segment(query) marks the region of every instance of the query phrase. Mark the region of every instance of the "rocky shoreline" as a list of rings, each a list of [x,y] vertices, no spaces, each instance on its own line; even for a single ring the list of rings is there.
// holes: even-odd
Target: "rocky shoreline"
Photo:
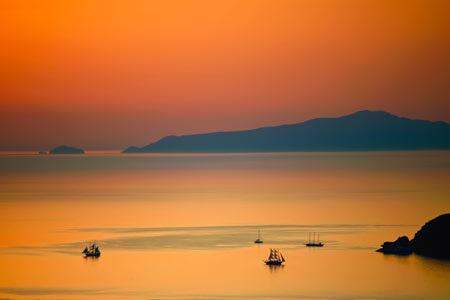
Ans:
[[[417,232],[412,240],[405,236],[399,237],[395,242],[385,242],[377,252],[381,252],[385,254],[408,255],[413,253],[438,258],[450,258],[450,213],[444,214],[428,222]]]

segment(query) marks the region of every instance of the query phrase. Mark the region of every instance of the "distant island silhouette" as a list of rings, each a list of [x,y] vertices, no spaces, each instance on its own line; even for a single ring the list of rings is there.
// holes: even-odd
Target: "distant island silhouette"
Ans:
[[[450,149],[450,124],[443,122],[435,122],[423,120],[416,120],[399,117],[383,111],[373,111],[365,110],[337,118],[319,118],[295,124],[260,128],[251,130],[222,132],[176,136],[168,136],[141,148],[133,146],[126,149],[121,153],[197,153],[270,152],[323,151],[370,151],[393,150],[443,150]]]
[[[439,216],[436,218],[426,223],[415,235],[411,241],[405,236],[400,237],[394,242],[385,242],[377,252],[381,252],[387,254],[408,255],[414,252],[421,255],[439,258],[450,258],[450,212]]]
[[[84,154],[84,150],[78,148],[62,145],[64,146],[60,146],[53,149],[48,153],[52,154]]]

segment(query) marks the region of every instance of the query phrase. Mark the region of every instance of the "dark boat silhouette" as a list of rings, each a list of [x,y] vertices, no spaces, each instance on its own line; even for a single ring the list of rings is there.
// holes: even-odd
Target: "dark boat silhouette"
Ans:
[[[283,262],[285,262],[285,260],[283,256],[279,250],[277,249],[270,249],[270,254],[267,260],[263,261],[268,265],[282,265]]]
[[[253,242],[257,244],[262,244],[263,242],[260,237],[260,231],[258,228],[258,238]]]
[[[98,246],[94,243],[86,247],[85,248],[82,253],[85,254],[86,257],[99,257],[101,253]]]
[[[305,244],[308,247],[321,247],[325,246],[319,241],[319,234],[317,240],[317,241],[316,243],[315,234],[314,232],[313,237],[313,242],[311,242],[311,235],[309,232],[309,242]]]

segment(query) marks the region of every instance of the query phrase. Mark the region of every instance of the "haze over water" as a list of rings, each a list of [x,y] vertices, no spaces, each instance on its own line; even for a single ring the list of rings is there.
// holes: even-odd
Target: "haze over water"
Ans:
[[[373,252],[381,243],[405,235],[411,237],[427,221],[450,210],[450,151],[445,151],[410,152],[301,153],[263,154],[130,155],[93,153],[72,156],[0,155],[0,298],[13,299],[448,299],[450,295],[450,262],[413,255],[406,257],[391,256]],[[261,261],[268,257],[270,248],[279,248],[286,259],[285,267],[270,268]],[[97,259],[84,259],[80,253],[89,241],[97,241],[103,254]],[[317,232],[325,246],[321,249],[309,249],[304,246],[311,232]],[[265,244],[254,245],[259,228]]]

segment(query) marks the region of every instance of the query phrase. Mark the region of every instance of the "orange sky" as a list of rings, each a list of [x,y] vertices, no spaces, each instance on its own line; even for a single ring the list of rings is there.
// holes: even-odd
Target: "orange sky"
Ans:
[[[221,130],[233,130],[297,122],[316,117],[341,115],[364,109],[383,109],[402,116],[450,122],[450,1],[379,0],[375,1],[266,0],[212,1],[140,1],[136,0],[118,1],[38,1],[2,0],[0,5],[0,149],[47,149],[63,143],[88,149],[120,149],[130,145],[142,146],[169,134],[182,134]]]

